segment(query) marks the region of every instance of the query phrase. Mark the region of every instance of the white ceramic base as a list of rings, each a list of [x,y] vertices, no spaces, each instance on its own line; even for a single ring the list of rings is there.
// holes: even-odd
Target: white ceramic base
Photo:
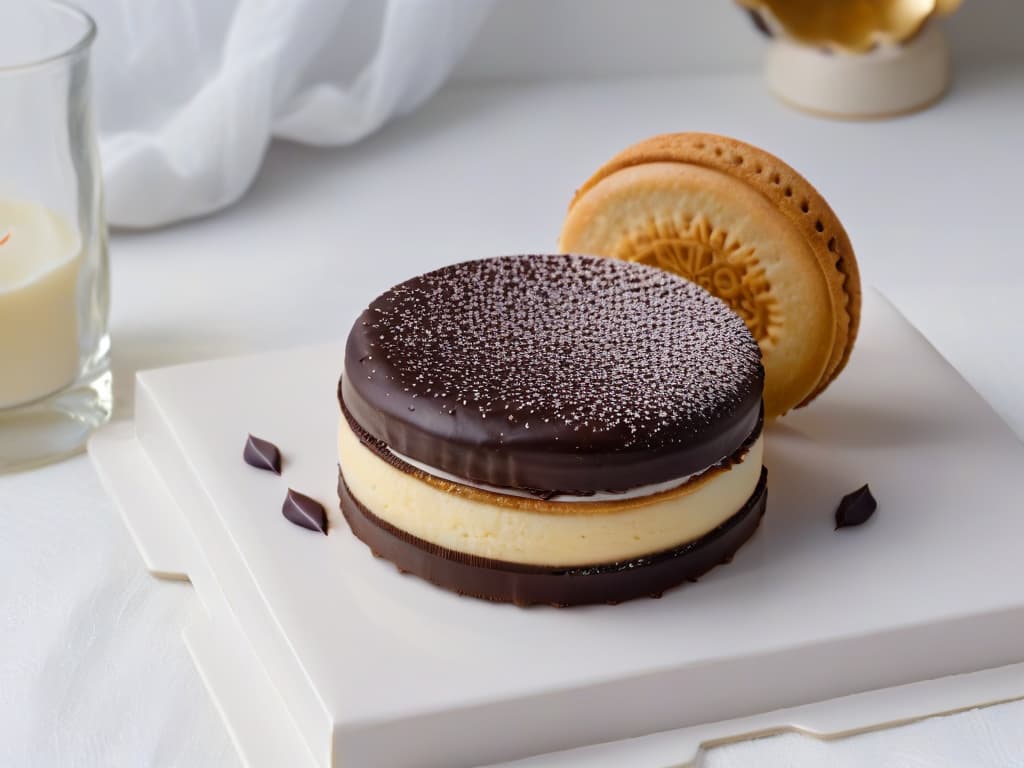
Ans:
[[[810,737],[830,740],[912,723],[934,716],[952,714],[975,708],[981,703],[991,705],[1024,699],[1024,663],[966,674],[952,676],[873,691],[744,718],[706,724],[654,734],[649,736],[553,753],[494,766],[489,768],[677,768],[699,768],[702,752],[717,746],[788,732],[796,732]]]
[[[967,688],[953,681],[805,709],[805,703],[1024,662],[1024,560],[1018,554],[1024,531],[1017,486],[1024,448],[1004,423],[884,299],[868,291],[861,337],[848,369],[817,403],[776,423],[768,433],[769,507],[762,528],[729,565],[660,599],[572,610],[495,605],[442,592],[375,559],[348,531],[335,505],[336,381],[342,361],[342,344],[140,373],[135,424],[108,428],[95,436],[89,449],[153,573],[190,577],[204,606],[186,631],[186,640],[242,754],[251,766],[472,766],[740,718],[680,737],[671,763],[684,762],[699,742],[787,728],[844,732],[1024,695],[1020,667],[973,680]],[[289,525],[279,511],[288,486],[319,498],[333,514],[327,538]],[[841,496],[868,481],[880,502],[879,513],[862,528],[833,531],[832,513]],[[240,455],[248,432],[277,442],[285,453],[283,478],[245,466]],[[756,714],[797,707],[764,720]],[[630,759],[630,766],[667,764]]]
[[[814,113],[841,118],[871,118],[891,116],[921,109],[933,103],[943,95],[950,81],[950,56],[947,42],[940,26],[931,22],[917,37],[903,45],[881,47],[867,54],[832,53],[780,39],[770,44],[765,61],[765,77],[772,91],[789,104]]]

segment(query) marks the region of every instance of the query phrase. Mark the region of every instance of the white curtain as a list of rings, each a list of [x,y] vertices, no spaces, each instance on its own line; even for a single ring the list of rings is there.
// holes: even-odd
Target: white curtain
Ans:
[[[118,226],[149,227],[214,211],[238,200],[253,181],[272,136],[317,145],[348,145],[374,131],[391,118],[414,110],[444,82],[491,8],[494,0],[77,0],[98,21],[99,35],[93,54],[93,71],[109,221]]]

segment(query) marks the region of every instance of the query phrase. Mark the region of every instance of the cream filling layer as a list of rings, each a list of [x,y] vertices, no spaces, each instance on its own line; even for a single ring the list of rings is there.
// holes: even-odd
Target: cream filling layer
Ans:
[[[637,499],[585,503],[533,500],[484,490],[436,478],[426,479],[399,470],[364,445],[342,417],[338,437],[339,462],[350,493],[372,513],[397,528],[430,543],[466,554],[523,564],[553,566],[583,566],[623,561],[674,548],[703,536],[740,510],[755,490],[762,470],[763,436],[759,436],[741,460],[726,469],[716,470],[680,487]]]
[[[677,488],[701,473],[699,472],[660,483],[641,486],[618,492],[601,491],[588,495],[558,494],[553,500],[562,503],[591,503],[601,501],[619,501],[645,497]],[[411,466],[435,477],[448,481],[491,493],[529,499],[539,499],[537,495],[527,491],[473,482],[432,467],[388,448],[390,453]]]

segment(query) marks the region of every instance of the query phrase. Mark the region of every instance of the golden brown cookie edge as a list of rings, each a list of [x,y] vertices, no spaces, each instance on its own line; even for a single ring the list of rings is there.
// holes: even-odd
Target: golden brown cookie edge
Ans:
[[[835,336],[827,365],[818,384],[796,407],[802,407],[819,395],[839,374],[848,362],[859,327],[861,294],[859,273],[849,237],[837,216],[817,189],[792,167],[767,151],[733,138],[710,133],[674,133],[654,136],[626,148],[598,169],[576,192],[569,206],[569,211],[592,188],[603,179],[624,168],[654,162],[675,162],[699,165],[721,172],[746,183],[766,197],[785,215],[803,236],[822,269],[831,298]]]

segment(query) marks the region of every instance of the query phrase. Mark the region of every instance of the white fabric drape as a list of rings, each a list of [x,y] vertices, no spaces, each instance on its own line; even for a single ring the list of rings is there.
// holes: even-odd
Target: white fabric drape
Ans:
[[[493,0],[146,0],[79,0],[78,4],[96,18],[100,32],[94,51],[93,71],[109,221],[118,226],[149,227],[214,211],[239,199],[255,177],[272,136],[319,145],[343,145],[359,140],[392,118],[415,109],[444,82],[492,6]]]

